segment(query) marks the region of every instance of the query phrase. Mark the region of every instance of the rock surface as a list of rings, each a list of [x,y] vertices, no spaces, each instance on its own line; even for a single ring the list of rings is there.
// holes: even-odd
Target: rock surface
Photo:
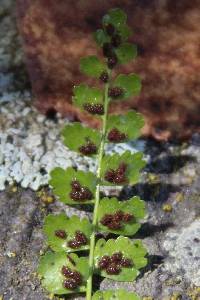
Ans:
[[[190,143],[185,145],[159,144],[147,139],[145,152],[150,158],[141,183],[134,187],[121,191],[120,199],[130,198],[133,194],[139,194],[146,202],[148,214],[137,237],[142,239],[149,251],[149,264],[135,283],[115,283],[109,280],[103,280],[100,284],[101,289],[125,287],[129,290],[135,290],[141,297],[150,296],[157,300],[169,300],[172,295],[182,295],[182,299],[199,299],[199,295],[193,287],[200,285],[200,262],[199,258],[200,248],[200,203],[199,199],[200,193],[199,163],[200,159],[199,153],[200,137],[194,136]],[[76,209],[67,207],[57,201],[48,205],[36,196],[35,192],[18,188],[18,192],[11,187],[0,193],[0,214],[1,256],[0,295],[4,296],[3,300],[16,299],[47,300],[49,296],[41,287],[36,272],[41,249],[45,250],[45,245],[42,227],[44,217],[47,213],[64,211],[69,215],[76,214],[90,217],[89,213]],[[166,204],[172,207],[170,212],[165,209]],[[192,298],[192,293],[197,295]]]
[[[179,295],[180,299],[199,299],[200,295],[199,293],[192,298],[190,290],[196,286],[200,286],[200,259],[199,261],[200,249],[199,239],[200,235],[200,200],[199,202],[200,190],[199,183],[200,183],[198,163],[200,158],[195,149],[195,144],[185,148],[182,144],[174,148],[169,145],[161,145],[155,148],[147,144],[147,149],[151,154],[151,158],[147,170],[154,172],[154,176],[148,176],[148,181],[127,192],[131,195],[136,193],[146,200],[149,214],[147,219],[139,233],[138,237],[143,239],[149,251],[149,265],[141,277],[137,280],[135,284],[119,284],[130,290],[134,290],[141,296],[151,296],[154,300],[173,299],[171,295]],[[117,287],[120,285],[108,280],[104,280],[101,285],[102,289],[110,287]],[[166,204],[171,208],[170,212],[165,210]]]

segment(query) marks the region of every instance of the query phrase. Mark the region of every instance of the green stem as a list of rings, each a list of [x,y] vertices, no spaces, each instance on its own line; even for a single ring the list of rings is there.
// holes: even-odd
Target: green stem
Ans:
[[[95,240],[95,236],[97,224],[97,217],[100,198],[100,190],[101,172],[101,168],[102,160],[104,152],[105,139],[106,135],[106,125],[107,121],[108,109],[109,100],[108,93],[109,83],[105,83],[104,98],[104,107],[103,126],[102,131],[101,142],[99,151],[98,156],[98,161],[97,176],[98,184],[96,188],[95,201],[94,209],[93,214],[93,223],[92,221],[93,227],[93,232],[90,238],[90,243],[89,264],[90,274],[87,281],[86,298],[87,300],[91,300],[92,294],[92,281],[94,265],[94,256]]]

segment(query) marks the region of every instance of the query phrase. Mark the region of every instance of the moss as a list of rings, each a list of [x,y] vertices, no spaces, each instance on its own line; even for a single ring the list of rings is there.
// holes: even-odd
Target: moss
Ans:
[[[11,192],[16,193],[18,190],[17,186],[13,185],[11,188]]]
[[[174,293],[170,298],[170,300],[181,300],[182,298],[181,294],[179,293]]]
[[[164,204],[162,207],[163,211],[166,212],[172,212],[173,208],[171,204]]]
[[[37,196],[41,201],[43,204],[47,205],[53,203],[55,199],[54,198],[53,196],[49,195],[49,194],[47,190],[43,188],[44,189],[42,189],[37,192]]]
[[[192,299],[190,300],[199,300],[200,298],[200,287],[196,287],[188,292],[188,296]]]
[[[175,197],[176,202],[182,202],[184,199],[184,195],[181,193],[177,193]]]
[[[50,300],[56,299],[54,297],[54,294],[52,292],[51,295],[50,293],[48,297],[49,299]]]
[[[20,188],[18,184],[15,182],[13,184],[9,185],[8,190],[7,190],[9,195],[12,197],[14,195],[11,195],[18,192]]]
[[[165,285],[168,286],[174,286],[181,283],[181,279],[179,278],[172,278],[174,279],[170,279],[166,281],[165,280]]]
[[[151,173],[150,172],[147,176],[147,178],[150,184],[151,183],[156,183],[160,182],[160,177],[158,175]]]
[[[16,253],[14,252],[8,252],[7,255],[9,258],[15,258],[16,257]]]

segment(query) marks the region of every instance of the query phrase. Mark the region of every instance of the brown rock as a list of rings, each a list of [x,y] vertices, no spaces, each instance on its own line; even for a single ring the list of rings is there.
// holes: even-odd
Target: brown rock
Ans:
[[[97,53],[96,46],[92,38],[92,32],[99,27],[102,15],[111,7],[120,7],[128,13],[128,21],[134,31],[133,41],[138,44],[139,52],[139,58],[129,66],[122,67],[124,72],[134,71],[141,75],[143,82],[143,89],[141,95],[127,102],[123,109],[135,108],[144,113],[147,121],[147,125],[144,130],[144,134],[150,134],[159,139],[168,139],[171,135],[185,137],[195,131],[199,130],[200,96],[200,2],[196,0],[184,0],[180,1],[168,0],[125,0],[121,1],[115,0],[105,1],[79,0],[75,1],[36,0],[17,0],[18,6],[18,18],[21,32],[23,37],[29,72],[35,97],[35,105],[44,112],[53,107],[64,115],[68,115],[72,119],[80,119],[96,126],[97,122],[86,114],[81,113],[71,105],[71,93],[73,85],[85,79],[79,72],[78,68],[80,57]],[[111,109],[116,112],[121,111],[120,102]]]

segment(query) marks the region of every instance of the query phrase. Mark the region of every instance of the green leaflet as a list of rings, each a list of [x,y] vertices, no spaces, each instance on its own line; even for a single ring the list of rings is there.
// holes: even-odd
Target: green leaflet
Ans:
[[[115,170],[119,167],[120,163],[125,163],[127,166],[126,172],[125,174],[128,181],[125,185],[132,184],[136,184],[139,180],[140,176],[140,170],[144,167],[146,163],[143,159],[143,154],[140,152],[133,154],[129,151],[125,151],[122,155],[116,153],[112,155],[105,155],[103,158],[101,172],[102,178],[104,179],[103,184],[108,185],[113,185],[113,184],[105,180],[105,176],[107,171],[111,169]],[[125,184],[118,184],[120,185],[124,185]]]
[[[119,61],[121,64],[125,64],[132,60],[132,59],[136,58],[137,54],[137,49],[136,45],[135,45],[128,43],[124,43],[115,50],[116,53]]]
[[[139,94],[141,90],[141,81],[138,75],[132,73],[132,74],[127,75],[123,74],[118,75],[116,79],[114,81],[113,86],[115,86],[123,88],[124,92],[122,97],[120,98],[128,98],[132,96],[135,96]]]
[[[70,257],[74,262],[76,266],[71,263],[65,252],[59,252],[55,253],[51,252],[47,252],[41,259],[38,269],[38,273],[42,278],[42,285],[51,293],[57,294],[57,295],[73,293],[81,292],[85,292],[85,284],[89,274],[88,259],[84,257],[79,258],[76,254],[69,254]],[[75,269],[80,272],[83,277],[83,285],[81,285],[79,289],[73,290],[69,290],[63,287],[63,280],[66,278],[61,274],[61,270],[63,266],[67,266],[74,270]]]
[[[66,125],[62,131],[62,135],[64,140],[64,144],[71,150],[78,152],[80,152],[79,148],[84,145],[86,144],[88,139],[93,143],[94,143],[97,148],[97,150],[100,144],[100,133],[96,130],[92,129],[88,127],[82,126],[79,122],[75,122],[71,125]]]
[[[126,14],[122,10],[118,8],[114,8],[114,9],[109,10],[107,14],[103,17],[103,25],[111,24],[118,28],[122,25],[126,24],[127,18]]]
[[[119,290],[114,290],[98,291],[93,295],[92,300],[141,300],[135,293],[129,292],[123,289],[117,289]]]
[[[88,219],[85,218],[83,219],[75,215],[69,218],[63,212],[62,214],[56,215],[51,215],[53,214],[48,215],[45,219],[44,228],[44,232],[47,237],[47,240],[48,244],[54,251],[59,252],[65,251],[67,252],[85,250],[89,248],[89,242],[90,236],[92,232],[92,226]],[[88,244],[80,247],[77,249],[73,249],[69,247],[68,247],[67,243],[68,241],[73,239],[75,235],[76,231],[80,231],[84,233],[88,240]],[[60,238],[55,235],[55,230],[63,230],[67,233],[67,238],[65,239]]]
[[[74,86],[73,93],[74,91],[73,103],[77,106],[83,108],[83,105],[86,103],[92,104],[103,103],[103,92],[100,90],[96,88],[92,88],[87,85],[83,84],[81,84],[77,86]]]
[[[138,231],[141,225],[138,223],[140,219],[144,218],[145,214],[145,203],[138,197],[136,196],[126,201],[119,201],[115,198],[103,198],[100,203],[100,205],[98,211],[98,225],[101,231],[105,232],[109,232],[121,235],[127,235],[125,236],[133,235]],[[124,211],[122,212],[133,214],[134,218],[133,221],[124,224],[122,228],[118,230],[112,230],[108,228],[108,227],[101,224],[100,222],[102,218],[105,214],[113,214],[117,211],[120,211],[118,210]]]
[[[126,41],[130,36],[132,33],[131,28],[126,24],[124,24],[118,27],[118,31],[122,39],[122,41]]]
[[[118,9],[114,9],[116,10],[112,10],[110,16],[109,14],[104,17],[103,21],[104,29],[107,24],[112,24],[114,25],[116,29],[116,33],[120,35],[122,40],[122,42],[127,40],[131,34],[131,30],[129,26],[126,23],[126,15],[124,19],[124,13]],[[102,47],[104,43],[109,43],[111,42],[111,38],[110,37],[106,32],[106,31],[102,29],[98,29],[94,34],[94,38],[98,46]]]
[[[80,68],[81,72],[88,76],[99,78],[99,77],[103,71],[104,71],[107,69],[106,65],[99,60],[96,56],[87,56],[89,57],[85,57],[80,60]]]
[[[131,33],[130,27],[126,25],[127,18],[126,14],[120,9],[118,8],[114,8],[116,9],[111,9],[103,18],[103,25],[104,27],[109,24],[110,24],[114,25],[121,37],[124,41],[128,39]]]
[[[110,42],[110,38],[105,32],[103,29],[98,29],[94,34],[94,38],[98,46],[102,47],[104,43],[109,42]]]
[[[103,277],[109,278],[116,281],[127,281],[125,282],[133,281],[139,274],[139,269],[143,268],[147,264],[147,260],[145,256],[147,252],[140,240],[131,241],[131,240],[123,236],[119,236],[116,240],[110,238],[107,242],[103,239],[100,239],[96,244],[94,256],[95,262],[96,272],[100,274]],[[121,272],[117,275],[111,275],[107,274],[104,270],[98,270],[98,263],[101,257],[105,255],[110,256],[117,252],[121,252],[127,258],[131,259],[133,263],[133,266],[129,268],[122,268]]]
[[[71,181],[76,180],[78,180],[82,186],[86,186],[92,193],[95,197],[95,192],[97,181],[96,177],[92,172],[77,171],[72,168],[68,168],[65,170],[61,168],[58,167],[53,170],[52,170],[50,174],[51,178],[49,182],[49,184],[53,187],[54,193],[54,194],[58,196],[60,201],[66,204],[72,205],[93,203],[94,201],[95,200],[82,201],[78,202],[71,199],[69,193],[70,195],[71,189]]]
[[[140,136],[140,130],[144,125],[144,120],[143,116],[139,113],[135,111],[129,111],[129,112],[123,115],[112,115],[108,116],[107,128],[107,132],[109,132],[111,129],[116,128],[121,132],[126,134],[128,140],[133,139],[135,139]]]

